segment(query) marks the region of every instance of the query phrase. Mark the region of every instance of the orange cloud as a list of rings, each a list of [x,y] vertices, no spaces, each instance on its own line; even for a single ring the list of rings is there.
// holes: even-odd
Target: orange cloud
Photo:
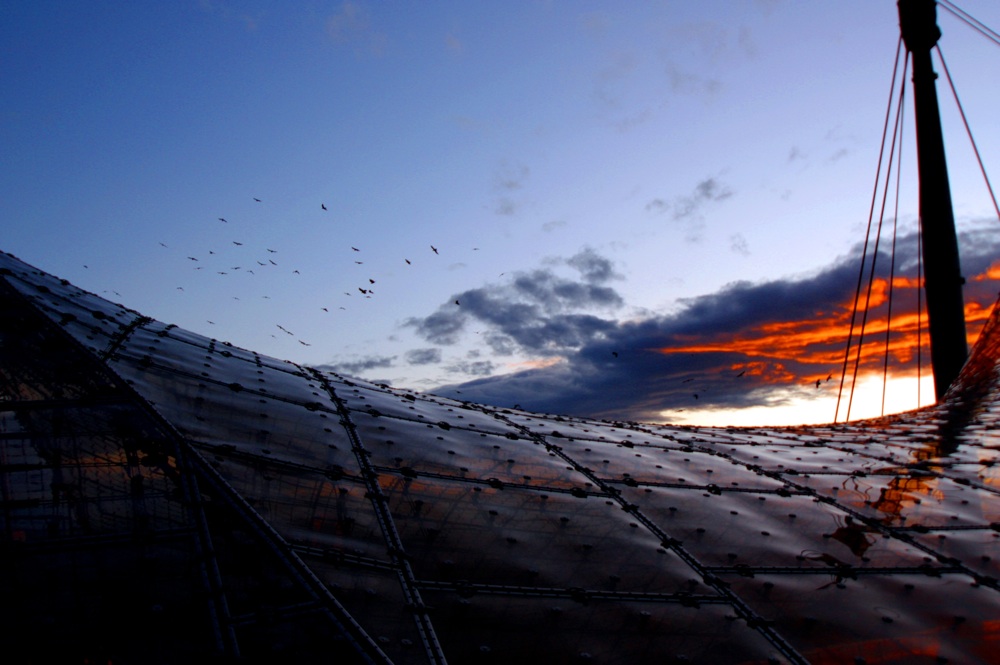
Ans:
[[[862,329],[863,313],[859,312],[852,331],[851,320],[852,302],[843,303],[831,312],[823,312],[809,319],[771,321],[757,326],[705,335],[678,337],[675,343],[654,350],[663,354],[741,354],[745,361],[729,364],[729,368],[752,376],[765,383],[788,382],[790,375],[802,382],[822,381],[832,373],[838,373],[844,361],[846,343],[850,334],[852,340],[849,358],[851,365],[858,357],[860,374],[882,372],[888,353],[890,369],[896,374],[914,371],[919,351],[929,372],[929,340],[926,311],[918,315],[916,292],[919,280],[897,276],[892,282],[892,317],[888,318],[890,290],[888,279],[874,280],[869,299],[869,313],[865,322],[860,357],[857,348]],[[993,303],[975,299],[975,294],[967,294],[965,309],[969,343],[973,344],[990,313]],[[985,272],[972,278],[976,282],[1000,279],[1000,260]]]

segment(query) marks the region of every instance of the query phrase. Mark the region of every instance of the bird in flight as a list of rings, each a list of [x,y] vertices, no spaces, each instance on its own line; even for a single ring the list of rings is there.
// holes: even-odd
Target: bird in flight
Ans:
[[[233,244],[237,246],[241,246],[244,244],[242,243],[237,241],[233,241]]]
[[[224,223],[228,223],[226,219],[221,217],[219,217],[218,220]]]
[[[325,204],[321,203],[321,206],[322,210],[327,210],[327,206],[326,208]]]
[[[375,281],[376,280],[369,278],[369,282],[374,285]]]
[[[432,245],[430,247],[435,254],[439,254],[438,249]]]
[[[312,345],[301,340],[298,340],[300,343],[301,344],[305,346],[310,346]]]
[[[165,243],[161,242],[158,243],[162,246],[162,247],[167,248],[167,245]]]
[[[195,257],[189,256],[187,258],[192,261],[197,261],[199,260]]]
[[[261,202],[261,200],[259,198],[253,197],[255,202]]]
[[[460,304],[459,300],[456,300],[454,301],[456,305],[460,305]]]
[[[411,265],[411,261],[409,259],[405,259],[403,260],[407,263],[405,264]]]
[[[351,249],[356,252],[357,252],[361,251],[357,248],[352,246]]]
[[[358,290],[363,294],[367,294],[368,292],[369,291],[363,288],[359,287],[358,286]]]
[[[619,355],[617,351],[612,351],[612,353],[613,357],[617,358]]]
[[[737,374],[735,378],[739,378],[745,375],[746,371],[747,370],[743,370]]]

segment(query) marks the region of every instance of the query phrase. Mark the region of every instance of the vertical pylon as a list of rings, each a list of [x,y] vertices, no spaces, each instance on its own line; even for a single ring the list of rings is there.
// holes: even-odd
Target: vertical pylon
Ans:
[[[899,0],[898,5],[902,38],[912,60],[919,180],[919,210],[921,230],[923,234],[923,254],[931,352],[936,396],[939,401],[959,373],[968,355],[962,286],[965,282],[961,274],[957,241],[935,82],[937,76],[933,69],[931,52],[941,35],[936,19],[936,0]]]

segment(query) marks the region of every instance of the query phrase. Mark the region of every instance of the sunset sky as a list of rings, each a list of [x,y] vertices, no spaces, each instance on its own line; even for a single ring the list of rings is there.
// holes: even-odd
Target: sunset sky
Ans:
[[[537,411],[698,424],[793,424],[833,420],[898,40],[896,0],[722,0],[631,3],[532,1],[498,3],[227,0],[130,2],[16,0],[0,4],[0,200],[3,251],[143,314],[265,354],[408,388]],[[942,72],[938,84],[961,249],[971,344],[1000,290],[1000,226]],[[889,411],[916,408],[916,190],[912,111],[906,106],[889,352],[894,394],[885,397]],[[941,47],[995,188],[1000,170],[1000,49],[940,8]],[[861,369],[864,377],[882,372],[890,275],[887,255],[879,264]],[[867,383],[852,402],[851,419],[880,414],[882,393]],[[957,5],[993,29],[1000,29],[1000,2],[963,0]],[[881,251],[890,244],[896,205],[890,193]],[[921,398],[934,397],[925,350]]]

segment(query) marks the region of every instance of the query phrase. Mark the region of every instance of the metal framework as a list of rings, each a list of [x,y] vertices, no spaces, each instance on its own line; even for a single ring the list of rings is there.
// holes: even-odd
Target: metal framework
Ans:
[[[840,425],[788,428],[705,428],[591,420],[502,409],[402,391],[270,358],[149,319],[0,254],[0,550],[5,601],[0,610],[10,653],[28,654],[19,661],[366,662],[370,663],[633,662],[995,662],[1000,566],[994,559],[999,530],[1000,323],[995,314],[959,378],[937,406],[896,417]]]

